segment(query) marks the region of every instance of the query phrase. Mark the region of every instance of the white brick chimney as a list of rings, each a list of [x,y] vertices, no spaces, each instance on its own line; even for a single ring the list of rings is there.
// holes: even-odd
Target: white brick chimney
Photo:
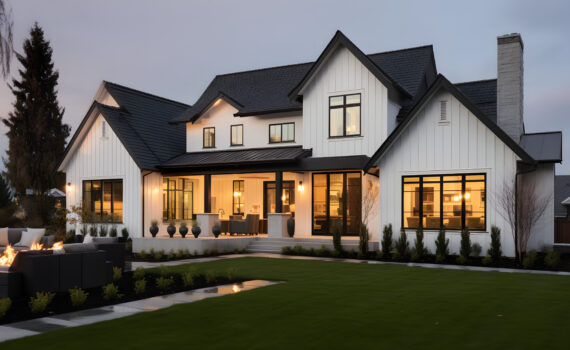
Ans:
[[[512,138],[518,143],[521,136],[524,132],[523,107],[524,86],[523,81],[523,52],[524,46],[521,36],[517,33],[513,33],[497,37],[498,47],[497,84],[497,124]]]

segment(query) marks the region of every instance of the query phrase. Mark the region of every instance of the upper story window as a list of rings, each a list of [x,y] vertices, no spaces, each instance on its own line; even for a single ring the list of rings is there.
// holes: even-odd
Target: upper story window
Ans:
[[[231,125],[231,146],[242,146],[243,144],[243,124],[238,124],[240,125]]]
[[[93,222],[104,222],[121,223],[123,218],[123,183],[121,179],[115,179],[111,180],[83,180],[83,207],[85,211],[91,214]]]
[[[349,94],[351,95],[333,96],[329,97],[329,137],[337,137],[356,136],[360,135],[361,129],[360,123],[361,119],[361,94]]]
[[[215,128],[213,127],[206,127],[204,128],[203,129],[203,148],[214,148],[215,146]]]
[[[269,143],[295,142],[295,123],[291,122],[292,123],[269,124]]]

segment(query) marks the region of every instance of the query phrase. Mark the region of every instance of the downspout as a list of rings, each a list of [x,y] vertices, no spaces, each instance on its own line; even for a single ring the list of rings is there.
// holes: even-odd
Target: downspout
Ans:
[[[150,174],[154,172],[150,171],[148,171],[145,175],[143,170],[142,183],[142,227],[141,225],[142,231],[142,236],[144,239],[145,231],[144,227],[145,217],[145,177]]]

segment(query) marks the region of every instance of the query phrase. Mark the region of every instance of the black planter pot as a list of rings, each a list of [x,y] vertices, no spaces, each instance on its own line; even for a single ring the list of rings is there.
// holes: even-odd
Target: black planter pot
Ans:
[[[185,237],[188,232],[188,228],[185,226],[180,226],[179,229],[179,233],[181,234],[182,238],[186,238]]]
[[[149,230],[151,234],[151,235],[153,238],[156,237],[157,234],[159,230],[159,227],[157,225],[153,225],[151,226],[150,226]]]
[[[198,226],[193,226],[191,229],[192,233],[196,239],[197,237],[198,239],[198,235],[199,236],[201,232],[201,228]]]
[[[290,238],[294,236],[295,226],[295,221],[292,217],[288,219],[286,223],[287,227],[287,232]]]
[[[218,225],[214,225],[212,228],[212,232],[215,238],[219,238],[218,237],[221,233],[221,227]]]
[[[173,239],[173,237],[176,232],[176,227],[173,225],[169,225],[167,228],[167,232],[171,239],[172,237]]]
[[[75,243],[82,243],[84,239],[84,236],[81,234],[79,234],[75,236]]]

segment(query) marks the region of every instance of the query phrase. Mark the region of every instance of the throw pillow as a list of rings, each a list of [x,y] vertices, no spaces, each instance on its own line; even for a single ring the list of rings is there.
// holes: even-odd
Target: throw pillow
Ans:
[[[45,233],[45,229],[39,229],[27,228],[27,231],[23,231],[22,234],[20,242],[14,245],[16,246],[22,246],[30,248],[33,244],[39,243],[41,239],[44,235]]]
[[[0,228],[0,246],[6,246],[9,244],[8,233],[8,228]]]

